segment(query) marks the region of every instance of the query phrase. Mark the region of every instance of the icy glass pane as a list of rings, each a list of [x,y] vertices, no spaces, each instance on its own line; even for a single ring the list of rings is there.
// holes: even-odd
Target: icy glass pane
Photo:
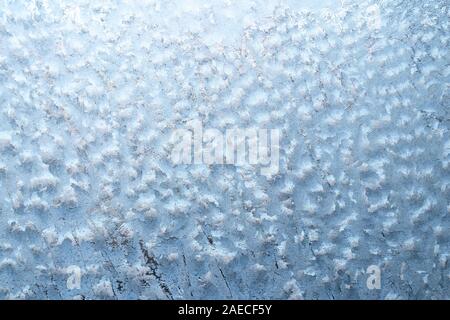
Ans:
[[[203,1],[198,0],[100,1],[5,1],[0,1],[0,299],[449,299],[450,212],[449,1],[384,0],[344,1],[245,0]]]

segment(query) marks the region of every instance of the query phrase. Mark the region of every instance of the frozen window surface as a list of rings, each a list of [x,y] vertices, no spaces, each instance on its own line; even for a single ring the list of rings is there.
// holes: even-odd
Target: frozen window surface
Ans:
[[[0,1],[0,298],[17,299],[77,298],[102,299],[258,298],[279,299],[335,299],[449,298],[450,217],[449,10],[448,1],[134,1]],[[260,165],[175,165],[169,158],[175,144],[170,135],[177,128],[187,128],[192,121],[200,121],[205,129],[256,128],[280,130],[279,167],[273,174],[262,175]],[[370,281],[371,270],[380,271],[380,283]]]

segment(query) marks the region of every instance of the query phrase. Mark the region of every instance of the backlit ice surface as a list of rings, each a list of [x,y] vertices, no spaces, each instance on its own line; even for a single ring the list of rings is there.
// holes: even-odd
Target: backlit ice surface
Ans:
[[[366,298],[383,299],[450,298],[450,111],[449,76],[450,4],[447,0],[321,1],[230,0],[226,1],[92,1],[0,0],[0,299],[124,299],[237,298],[310,299]],[[169,157],[173,144],[169,138],[170,132],[192,120],[202,120],[204,127],[223,129],[235,127],[277,128],[281,130],[279,173],[264,177],[256,166],[210,165],[174,165]],[[368,286],[368,267],[380,268],[381,289]]]

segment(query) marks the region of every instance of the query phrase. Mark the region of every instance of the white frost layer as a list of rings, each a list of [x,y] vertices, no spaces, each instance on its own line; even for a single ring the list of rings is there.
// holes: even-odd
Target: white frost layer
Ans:
[[[0,298],[20,299],[65,298],[131,299],[136,298],[314,298],[449,298],[450,219],[449,8],[447,1],[330,1],[318,6],[319,1],[43,1],[2,1],[0,10]],[[282,130],[280,172],[269,181],[259,174],[259,168],[226,166],[174,166],[170,161],[170,133],[190,120],[202,120],[205,128],[277,128]],[[366,269],[373,264],[381,269],[381,290],[368,290]]]

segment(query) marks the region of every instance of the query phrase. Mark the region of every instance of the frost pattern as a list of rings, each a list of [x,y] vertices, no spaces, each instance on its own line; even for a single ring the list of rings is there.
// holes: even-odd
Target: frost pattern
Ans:
[[[344,6],[326,10],[310,7],[304,10],[292,1],[266,1],[263,10],[260,1],[215,1],[199,6],[198,1],[185,1],[184,11],[178,1],[0,1],[0,299],[102,299],[259,298],[285,299],[386,298],[450,298],[450,228],[449,1],[344,1]],[[254,166],[174,166],[170,161],[170,131],[189,121],[201,119],[205,127],[224,129],[234,127],[281,128],[280,173],[266,180]],[[381,267],[382,289],[367,290],[365,269],[372,264]],[[374,4],[379,6],[380,18],[375,29],[370,27],[367,16]]]

